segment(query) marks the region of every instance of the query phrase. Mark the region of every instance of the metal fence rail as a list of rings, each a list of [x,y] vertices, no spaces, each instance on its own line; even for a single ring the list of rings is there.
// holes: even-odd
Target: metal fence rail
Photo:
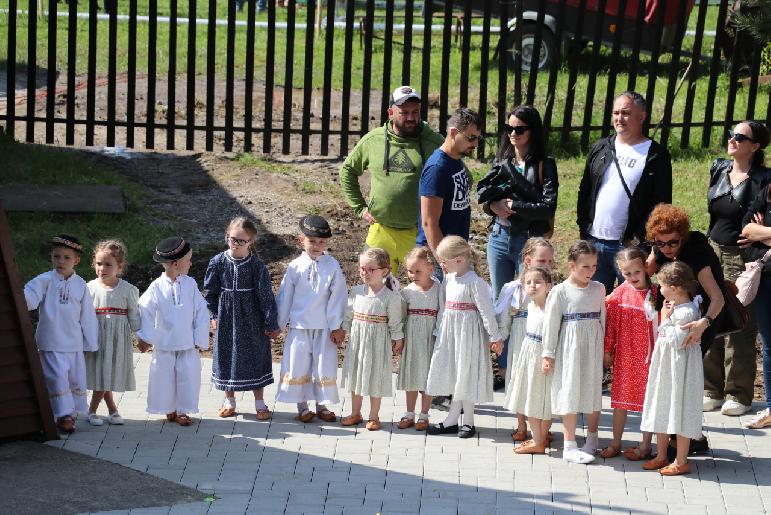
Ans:
[[[102,15],[98,0],[69,4],[66,11],[57,11],[57,0],[47,0],[47,15],[40,15],[37,0],[7,0],[6,49],[6,93],[0,101],[0,117],[9,135],[33,142],[158,148],[157,135],[165,135],[165,149],[290,152],[346,155],[356,139],[386,120],[390,90],[402,83],[415,85],[423,95],[422,116],[444,133],[449,112],[463,104],[478,109],[485,121],[486,153],[490,153],[508,110],[523,101],[539,107],[552,142],[586,148],[595,137],[611,132],[612,99],[622,89],[642,90],[652,108],[648,129],[669,146],[710,146],[740,119],[771,121],[770,85],[761,78],[761,48],[740,49],[738,35],[733,35],[733,51],[723,29],[729,12],[727,0],[712,8],[705,2],[675,1],[672,13],[662,8],[651,15],[645,0],[505,0],[393,2],[326,0],[289,1],[285,12],[270,1],[267,14],[258,16],[251,1],[244,15],[237,13],[234,2],[227,2],[226,10],[211,0],[150,0],[141,4],[147,12],[139,12],[137,0],[109,3],[111,10]],[[534,67],[544,51],[551,59],[538,73]],[[38,81],[38,69],[45,69],[45,80]]]

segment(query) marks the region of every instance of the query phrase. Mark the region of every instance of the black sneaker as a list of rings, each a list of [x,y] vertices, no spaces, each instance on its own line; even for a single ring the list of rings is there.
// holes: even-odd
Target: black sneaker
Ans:
[[[427,433],[430,435],[453,434],[458,434],[458,425],[446,426],[442,423],[437,424],[430,424],[427,429]]]
[[[471,426],[467,424],[465,424],[458,430],[457,434],[459,438],[465,439],[473,437],[476,433],[475,426]]]
[[[505,388],[505,381],[501,376],[497,375],[495,375],[493,381],[493,390],[497,392],[499,391],[503,391]]]

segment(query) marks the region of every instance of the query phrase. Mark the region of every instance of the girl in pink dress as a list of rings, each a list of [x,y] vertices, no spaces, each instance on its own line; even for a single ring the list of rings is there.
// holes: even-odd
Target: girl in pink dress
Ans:
[[[604,367],[613,367],[613,377],[611,395],[611,405],[613,409],[613,441],[601,453],[602,458],[613,458],[621,453],[622,439],[628,412],[642,412],[648,376],[648,369],[655,339],[658,314],[655,310],[655,303],[658,293],[645,271],[645,254],[637,248],[626,248],[617,254],[615,263],[626,280],[606,298],[607,320],[604,344]],[[622,454],[630,460],[637,461],[648,457],[650,453],[652,433],[644,432],[642,441],[639,446],[625,449]]]

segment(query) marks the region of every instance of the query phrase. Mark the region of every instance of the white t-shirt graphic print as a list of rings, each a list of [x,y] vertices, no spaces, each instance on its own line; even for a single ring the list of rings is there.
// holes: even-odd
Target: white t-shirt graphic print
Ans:
[[[598,239],[617,241],[621,240],[628,222],[628,215],[630,200],[620,179],[616,165],[611,159],[602,179],[596,199],[594,220],[589,233],[594,237]],[[627,145],[619,142],[617,137],[614,145],[619,166],[629,190],[633,194],[641,178],[651,144],[651,139],[634,145]]]

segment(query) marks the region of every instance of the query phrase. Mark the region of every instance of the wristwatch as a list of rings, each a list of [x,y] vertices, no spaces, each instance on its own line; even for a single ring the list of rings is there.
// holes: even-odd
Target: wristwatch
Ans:
[[[714,321],[715,320],[711,317],[707,315],[704,315],[702,318],[706,319],[708,322],[708,327],[710,327]]]

